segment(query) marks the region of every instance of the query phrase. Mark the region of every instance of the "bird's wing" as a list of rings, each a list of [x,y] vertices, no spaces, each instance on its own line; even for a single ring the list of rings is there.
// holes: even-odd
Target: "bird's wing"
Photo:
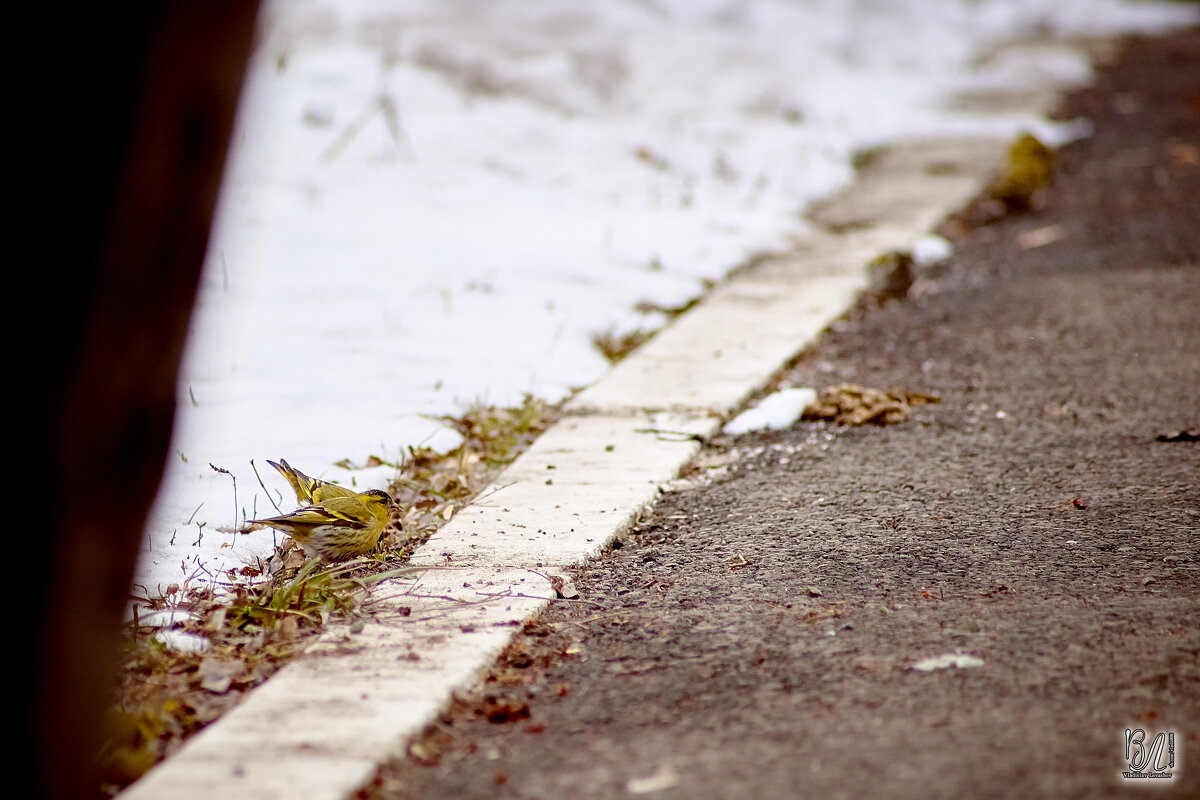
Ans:
[[[357,493],[353,489],[318,479],[313,479],[308,479],[312,482],[311,493],[315,500],[320,502],[324,502],[331,498],[342,497],[355,497]]]
[[[276,527],[281,525],[286,527],[309,528],[324,525],[331,525],[339,527],[364,527],[366,523],[347,512],[354,509],[327,509],[321,506],[306,506],[287,514],[264,519],[248,520],[248,522],[264,524]],[[351,498],[334,498],[338,499],[353,499]],[[364,509],[360,514],[366,513]]]
[[[327,517],[330,521],[339,520],[360,525],[365,525],[372,519],[373,515],[368,507],[356,497],[352,495],[331,497],[322,501],[319,506],[314,506],[298,511],[317,510]]]

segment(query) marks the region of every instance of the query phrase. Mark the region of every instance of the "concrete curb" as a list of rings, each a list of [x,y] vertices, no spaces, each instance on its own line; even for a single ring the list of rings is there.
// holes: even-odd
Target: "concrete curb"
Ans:
[[[553,580],[624,531],[730,415],[849,306],[866,284],[865,263],[883,251],[910,247],[939,220],[974,196],[993,172],[1005,148],[1000,140],[971,138],[925,141],[887,148],[862,169],[856,184],[813,211],[813,218],[833,231],[809,235],[787,256],[765,261],[736,275],[570,403],[565,417],[502,474],[497,489],[461,512],[414,555],[413,565],[435,567],[412,581],[398,581],[376,589],[369,621],[359,629],[335,627],[232,711],[121,795],[129,800],[235,797],[251,800],[327,800],[344,797],[369,780],[379,762],[400,752],[406,740],[429,723],[455,690],[465,686],[493,661],[516,627],[556,598]]]

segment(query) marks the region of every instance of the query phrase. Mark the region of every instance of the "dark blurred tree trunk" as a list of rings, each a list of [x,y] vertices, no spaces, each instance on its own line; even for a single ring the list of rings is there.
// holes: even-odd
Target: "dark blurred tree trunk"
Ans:
[[[24,356],[30,349],[34,415],[33,466],[26,488],[43,498],[27,528],[7,535],[25,570],[34,570],[40,589],[27,598],[34,628],[27,727],[32,748],[32,796],[71,798],[94,796],[98,720],[110,699],[120,626],[147,513],[159,487],[174,418],[177,376],[257,13],[257,2],[214,0],[37,6],[10,31],[29,50],[15,90],[17,140],[9,157],[18,161],[15,197],[27,218],[17,225],[16,270],[31,290],[10,293],[35,320],[32,340],[13,343]]]

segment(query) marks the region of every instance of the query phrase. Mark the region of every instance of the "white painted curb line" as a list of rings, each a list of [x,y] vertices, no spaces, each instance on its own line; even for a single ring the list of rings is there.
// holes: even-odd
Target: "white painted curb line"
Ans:
[[[331,800],[345,797],[368,780],[380,762],[401,752],[405,741],[429,723],[455,690],[464,687],[492,662],[515,628],[555,598],[549,579],[602,549],[613,536],[625,530],[700,448],[699,440],[715,432],[723,420],[849,306],[866,281],[865,263],[885,249],[907,248],[941,218],[970,199],[998,163],[1002,142],[958,139],[896,147],[871,163],[854,186],[817,209],[816,218],[856,230],[846,235],[816,234],[798,244],[795,253],[751,267],[721,287],[569,403],[567,415],[502,474],[498,489],[462,511],[415,554],[411,563],[436,567],[414,581],[397,581],[375,589],[370,620],[357,633],[338,625],[234,709],[120,795],[127,800],[171,800],[224,797],[252,800]]]

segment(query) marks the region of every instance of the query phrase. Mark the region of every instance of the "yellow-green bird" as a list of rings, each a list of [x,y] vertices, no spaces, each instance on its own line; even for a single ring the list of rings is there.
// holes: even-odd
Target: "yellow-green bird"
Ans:
[[[339,561],[365,554],[377,545],[388,522],[392,506],[392,498],[384,490],[372,489],[361,493],[336,496],[327,496],[293,512],[275,517],[247,522],[266,525],[285,532],[301,545],[308,555],[317,556],[327,561]]]
[[[327,499],[335,497],[354,497],[358,494],[352,489],[308,476],[290,466],[286,460],[281,459],[279,463],[268,460],[267,463],[273,467],[286,479],[293,489],[300,504],[305,505],[315,504]]]

